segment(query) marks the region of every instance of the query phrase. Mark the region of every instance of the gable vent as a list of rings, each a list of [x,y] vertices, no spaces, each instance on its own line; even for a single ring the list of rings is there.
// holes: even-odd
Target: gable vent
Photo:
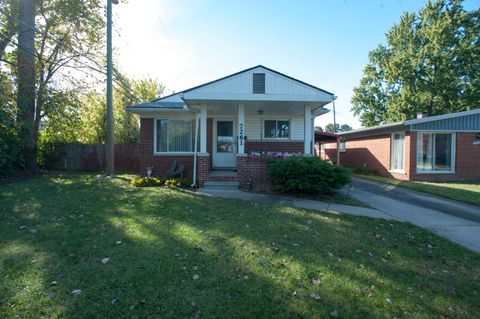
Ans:
[[[253,73],[253,93],[256,94],[265,94],[265,73]]]

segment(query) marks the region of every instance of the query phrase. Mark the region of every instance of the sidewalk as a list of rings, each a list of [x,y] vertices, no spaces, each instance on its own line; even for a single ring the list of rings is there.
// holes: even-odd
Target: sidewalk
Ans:
[[[313,210],[334,212],[340,214],[344,213],[363,216],[409,222],[416,225],[430,230],[438,234],[464,246],[472,250],[480,253],[480,223],[473,221],[453,216],[440,212],[419,207],[391,199],[387,200],[383,199],[379,201],[388,206],[377,209],[331,203],[313,200],[303,199],[277,195],[270,195],[246,192],[235,189],[224,190],[219,188],[201,188],[195,194],[206,196],[236,199],[281,205]],[[357,189],[355,192],[356,196],[349,195],[370,205],[377,208],[378,199],[378,195],[374,194],[364,194],[360,197],[361,191]]]

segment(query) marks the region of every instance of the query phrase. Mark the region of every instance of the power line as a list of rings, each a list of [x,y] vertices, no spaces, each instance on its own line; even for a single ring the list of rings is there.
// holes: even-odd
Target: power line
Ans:
[[[81,52],[71,46],[69,46],[64,42],[62,42],[50,36],[41,30],[40,30],[34,26],[29,25],[15,17],[7,13],[2,9],[0,7],[0,13],[4,14],[5,16],[9,17],[26,26],[35,32],[51,40],[59,45],[64,47],[68,49],[77,54],[78,54],[79,58],[84,58],[95,64],[97,67],[104,68],[104,66],[101,66],[97,61],[92,58],[87,56],[85,52]],[[128,86],[121,79],[115,78],[114,80],[116,84],[123,88],[133,99],[138,101],[142,99],[136,97],[134,92],[128,88]],[[102,71],[91,66],[88,66],[89,68],[102,74],[106,75],[106,71]],[[78,63],[81,61],[76,61],[74,62]],[[36,56],[39,58],[44,59],[40,57]],[[120,83],[117,82],[122,82]]]

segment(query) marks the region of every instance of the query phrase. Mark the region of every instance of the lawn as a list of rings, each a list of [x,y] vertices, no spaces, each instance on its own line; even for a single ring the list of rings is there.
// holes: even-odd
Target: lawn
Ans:
[[[230,200],[202,197],[188,192],[157,188],[129,188],[127,182],[120,179],[97,179],[94,175],[51,173],[45,176],[0,187],[0,318],[166,318],[290,318],[294,317],[313,318],[335,317],[348,318],[480,318],[480,256],[444,239],[410,224]]]
[[[461,201],[480,206],[480,181],[474,182],[439,182],[435,183],[431,182],[403,181],[374,175],[355,175],[358,177],[380,182],[398,186],[432,194],[450,199]]]

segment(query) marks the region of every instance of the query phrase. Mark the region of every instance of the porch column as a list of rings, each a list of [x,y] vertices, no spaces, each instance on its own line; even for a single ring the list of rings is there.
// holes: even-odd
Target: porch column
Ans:
[[[239,104],[238,109],[238,154],[244,154],[245,152],[245,121],[244,106],[243,104]]]
[[[201,105],[200,122],[200,153],[204,153],[203,154],[207,153],[207,109],[205,105]]]
[[[305,106],[304,121],[304,154],[307,155],[311,155],[312,134],[312,121],[311,106]]]

